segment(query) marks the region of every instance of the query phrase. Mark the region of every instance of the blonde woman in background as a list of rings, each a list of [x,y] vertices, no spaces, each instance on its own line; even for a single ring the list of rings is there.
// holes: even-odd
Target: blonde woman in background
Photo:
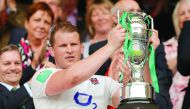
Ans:
[[[173,82],[170,88],[170,94],[171,100],[173,104],[173,109],[181,109],[182,107],[183,100],[185,93],[186,92],[182,90],[186,87],[187,87],[189,80],[189,76],[185,77],[180,74],[177,69],[177,54],[178,42],[179,36],[181,32],[181,30],[185,21],[190,20],[190,0],[182,0],[177,3],[173,13],[173,22],[176,34],[176,36],[169,40],[164,43],[166,56],[167,63],[169,68],[172,72],[174,76],[173,78]]]
[[[93,1],[89,7],[88,12],[87,10],[86,21],[87,27],[89,34],[89,41],[85,42],[84,45],[84,50],[83,57],[85,58],[89,56],[89,46],[92,44],[102,41],[106,40],[109,35],[109,34],[111,30],[114,26],[114,22],[112,16],[111,9],[113,6],[113,4],[108,0],[101,0],[99,1]]]

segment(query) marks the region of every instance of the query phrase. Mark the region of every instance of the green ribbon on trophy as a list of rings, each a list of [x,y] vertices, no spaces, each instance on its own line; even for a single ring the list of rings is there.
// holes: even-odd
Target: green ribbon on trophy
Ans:
[[[132,33],[131,22],[130,22],[133,17],[133,15],[129,13],[125,12],[123,12],[119,22],[122,26],[123,28],[127,30],[126,33],[125,41],[123,47],[125,58],[124,57],[124,62],[126,65],[127,61],[129,55],[134,55],[132,54],[136,52],[133,51],[132,43],[133,43],[129,35],[130,34]],[[148,50],[150,53],[149,58],[149,62],[150,74],[152,82],[152,85],[155,90],[155,92],[159,93],[159,89],[158,80],[156,75],[155,64],[155,53],[154,48],[152,44],[150,44],[149,43]],[[150,23],[149,18],[148,20],[145,16],[145,20],[147,20],[149,26]],[[123,72],[121,75],[120,81],[122,81],[123,77]]]

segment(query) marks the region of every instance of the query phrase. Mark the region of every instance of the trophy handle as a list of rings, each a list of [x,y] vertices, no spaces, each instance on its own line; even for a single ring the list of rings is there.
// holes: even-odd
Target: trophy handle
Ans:
[[[151,22],[151,26],[150,29],[154,29],[154,23],[153,19],[149,14],[148,17],[149,17]]]
[[[148,16],[145,12],[144,15],[144,20],[147,24],[146,19],[150,20],[148,22],[150,21],[150,24],[146,27],[148,27],[148,31],[149,30],[152,30],[150,31],[149,32],[148,35],[150,37],[152,33],[153,28],[154,30],[154,23],[153,19],[149,14]]]
[[[150,21],[150,28],[148,29],[154,29],[154,23],[153,19],[150,15],[146,15],[146,12],[144,18],[148,18]]]

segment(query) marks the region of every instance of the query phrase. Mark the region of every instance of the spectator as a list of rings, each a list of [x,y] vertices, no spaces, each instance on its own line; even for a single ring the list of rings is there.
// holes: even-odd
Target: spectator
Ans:
[[[87,12],[86,19],[87,28],[89,32],[90,38],[90,40],[83,43],[84,45],[83,59],[89,56],[89,54],[93,54],[90,52],[95,50],[89,47],[93,44],[95,44],[102,41],[104,41],[106,42],[102,45],[100,45],[101,47],[107,43],[107,37],[108,37],[111,30],[114,26],[114,23],[112,17],[111,9],[113,5],[110,1],[106,0],[100,0],[96,1],[92,1]],[[109,58],[104,65],[95,73],[98,75],[104,75],[105,73],[108,69],[111,62],[111,61]]]
[[[179,44],[178,48],[177,67],[181,75],[182,74],[184,76],[189,76],[190,74],[189,63],[190,65],[190,58],[189,53],[190,55],[190,51],[187,47],[189,46],[190,42],[190,30],[189,32],[190,28],[190,22],[189,20],[185,22],[184,21],[184,25],[179,38],[178,44]],[[183,92],[185,90],[186,91],[182,105],[182,108],[180,109],[189,109],[190,105],[189,106],[190,94],[190,83],[188,79],[188,86],[184,89],[183,88]],[[183,84],[186,85],[187,85],[187,84]]]
[[[90,4],[92,5],[90,5],[86,16],[87,26],[89,33],[90,37],[90,41],[85,43],[84,45],[89,45],[87,46],[85,46],[83,55],[85,59],[89,54],[88,55],[89,48],[88,48],[91,44],[99,42],[107,39],[111,30],[114,26],[114,23],[112,18],[111,9],[113,5],[110,1],[104,0],[98,0],[100,1],[95,1]]]
[[[172,38],[165,42],[164,43],[164,48],[166,55],[167,64],[170,70],[172,71],[173,75],[173,81],[172,85],[170,89],[170,94],[173,105],[173,109],[176,109],[181,108],[182,103],[184,94],[185,94],[185,91],[182,91],[187,85],[189,78],[190,77],[185,77],[180,74],[177,69],[177,60],[178,42],[179,36],[181,32],[182,27],[183,29],[183,24],[186,20],[190,20],[190,16],[189,12],[190,8],[189,9],[190,3],[190,1],[188,0],[182,0],[178,2],[174,10],[173,15],[173,22],[176,34],[176,36]]]
[[[22,71],[21,56],[16,45],[7,45],[0,50],[0,108],[3,109],[34,109],[34,106],[32,98],[32,94],[29,86],[27,83],[22,86],[19,85],[19,81],[20,81],[22,75]],[[14,91],[15,88],[19,88],[18,89]]]
[[[20,54],[21,52],[22,59],[23,71],[24,71],[23,75],[21,79],[21,85],[29,80],[30,80],[34,73],[41,68],[42,68],[46,60],[48,60],[50,56],[48,44],[48,41],[47,41],[51,25],[53,22],[54,16],[53,18],[53,13],[47,4],[46,4],[42,2],[38,2],[31,5],[28,10],[26,16],[25,26],[27,30],[27,34],[21,38],[19,45],[18,43]]]
[[[47,3],[52,10],[54,15],[54,22],[61,19],[59,18],[63,15],[61,14],[62,12],[61,8],[60,3],[61,5],[60,0],[34,0],[34,3],[40,2],[44,2]],[[10,34],[9,44],[18,44],[23,36],[27,34],[27,31],[25,27],[20,27],[22,28],[16,28],[11,31]],[[20,15],[21,14],[20,10],[18,13],[17,11],[15,15],[19,14],[17,15]],[[27,8],[24,8],[24,12],[25,12]],[[25,18],[25,17],[26,16],[22,17]],[[28,6],[27,4],[26,6]],[[24,22],[24,20],[22,21]],[[22,24],[24,25],[24,23]],[[24,14],[25,16],[25,13]],[[14,16],[13,17],[14,19]]]

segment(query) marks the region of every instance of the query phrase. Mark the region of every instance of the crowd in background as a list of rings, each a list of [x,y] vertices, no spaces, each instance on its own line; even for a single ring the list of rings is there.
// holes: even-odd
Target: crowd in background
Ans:
[[[18,72],[16,81],[16,85],[20,84],[18,89],[22,92],[12,92],[14,96],[17,93],[23,93],[18,96],[28,104],[24,107],[13,100],[15,96],[9,98],[12,100],[6,100],[7,106],[2,109],[34,109],[34,105],[32,101],[32,95],[29,86],[31,79],[36,72],[45,67],[56,67],[56,61],[52,55],[51,46],[52,48],[51,36],[56,34],[52,32],[56,29],[55,24],[67,21],[77,27],[77,31],[80,36],[80,40],[83,45],[80,54],[80,59],[84,59],[90,56],[99,49],[106,45],[109,41],[107,40],[117,23],[116,17],[113,11],[114,8],[120,9],[129,12],[134,12],[143,11],[152,16],[154,20],[154,30],[159,39],[159,41],[153,39],[153,43],[155,44],[155,63],[160,90],[160,94],[156,93],[154,98],[160,109],[188,109],[190,106],[188,105],[189,95],[189,71],[187,66],[181,64],[185,62],[188,66],[188,59],[190,56],[182,57],[182,51],[185,43],[188,50],[188,42],[184,42],[184,36],[188,36],[189,23],[190,17],[190,0],[134,0],[0,0],[0,49],[2,49],[0,53],[0,84],[7,83],[6,76],[3,76],[4,61],[7,57],[3,55],[6,54],[11,57],[10,59],[14,60],[13,64],[18,64],[17,68],[9,71],[12,72]],[[96,71],[95,75],[101,75],[110,76],[118,81],[118,77],[113,77],[112,71],[119,68],[114,68],[113,64],[115,64],[117,59],[122,55],[121,51],[120,51],[110,56],[100,68]],[[4,98],[0,95],[0,99],[6,99]],[[9,84],[12,88],[15,85]],[[181,57],[177,57],[180,52]],[[109,105],[109,109],[114,108]],[[0,85],[0,94],[2,89]],[[15,104],[11,106],[7,104]],[[11,46],[6,46],[11,44]]]
[[[71,22],[78,27],[80,34],[81,32],[81,37],[85,42],[90,37],[86,37],[87,32],[86,34],[87,29],[86,25],[88,25],[85,20],[87,16],[87,10],[89,9],[90,3],[94,0],[69,0],[71,1],[65,0],[28,0],[24,1],[20,0],[1,0],[0,8],[1,16],[0,22],[1,46],[5,45],[6,44],[11,40],[10,37],[14,37],[15,31],[15,29],[24,27],[24,22],[26,10],[27,7],[33,3],[41,1],[45,1],[51,8],[54,13],[55,21],[59,19],[64,20],[68,19],[67,20]],[[165,0],[137,0],[137,1],[142,9],[144,11],[148,14],[150,14],[154,19],[155,28],[160,32],[159,37],[161,41],[165,41],[175,35],[174,28],[172,22],[172,13],[174,8],[177,1],[178,0],[171,0],[173,1]],[[117,2],[117,0],[110,0],[113,4]],[[22,35],[22,34],[17,32],[17,34]],[[13,42],[10,43],[14,43],[14,40]],[[165,27],[165,29],[162,28]]]

